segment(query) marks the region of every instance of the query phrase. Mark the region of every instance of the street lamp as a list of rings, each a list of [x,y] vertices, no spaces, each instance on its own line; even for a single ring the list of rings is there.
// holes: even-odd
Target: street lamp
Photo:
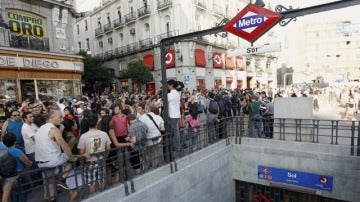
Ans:
[[[286,82],[286,76],[294,74],[292,73],[285,73],[283,77],[283,86],[285,90]]]

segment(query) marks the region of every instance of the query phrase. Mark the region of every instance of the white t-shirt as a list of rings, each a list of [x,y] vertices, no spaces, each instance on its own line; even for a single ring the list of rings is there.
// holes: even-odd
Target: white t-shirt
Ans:
[[[57,127],[53,124],[51,123],[47,123],[43,125],[42,125],[35,134],[35,160],[38,161],[54,161],[54,160],[59,158],[62,154],[62,152],[59,144],[54,140],[50,139],[49,134],[51,128]]]
[[[169,117],[172,118],[179,118],[181,117],[180,110],[180,93],[176,90],[174,89],[169,92],[171,93],[168,93],[168,100],[169,106],[168,104],[169,110]]]
[[[22,136],[24,140],[24,142],[25,150],[26,154],[30,154],[34,152],[35,152],[35,141],[31,138],[34,137],[36,132],[37,132],[38,128],[33,122],[31,125],[24,123],[21,130]]]
[[[143,114],[143,115],[140,116],[139,119],[141,122],[145,123],[148,128],[148,132],[146,136],[148,140],[149,139],[161,136],[161,134],[159,130],[155,125],[153,121],[149,118],[147,114]],[[160,126],[164,126],[164,121],[162,117],[158,115],[156,115],[152,112],[149,113],[149,115],[152,116],[155,122],[160,129],[162,127]],[[151,141],[150,139],[147,143],[148,146],[152,145],[153,143],[152,139]],[[158,142],[158,144],[161,140],[159,137]]]
[[[105,151],[106,147],[106,146],[110,146],[111,142],[110,138],[109,137],[105,132],[98,130],[89,130],[89,131],[81,135],[78,144],[78,149],[83,149],[87,154],[91,154]],[[94,156],[93,156],[89,159],[86,160],[88,161],[95,161],[98,159]]]

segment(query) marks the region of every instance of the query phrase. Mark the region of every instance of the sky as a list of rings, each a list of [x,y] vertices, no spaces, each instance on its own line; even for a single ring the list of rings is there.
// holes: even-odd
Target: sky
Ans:
[[[77,7],[78,5],[77,11],[80,12],[84,12],[93,10],[94,8],[99,6],[101,1],[102,0],[77,0]],[[89,3],[90,2],[92,3]]]

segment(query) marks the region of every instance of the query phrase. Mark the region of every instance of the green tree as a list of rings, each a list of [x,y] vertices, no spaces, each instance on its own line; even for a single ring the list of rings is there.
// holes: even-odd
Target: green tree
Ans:
[[[86,51],[82,50],[77,54],[84,57],[84,73],[82,77],[83,82],[87,87],[88,88],[83,90],[85,91],[89,91],[102,92],[105,87],[110,84],[111,78],[111,76],[108,70],[104,65],[103,67],[102,60],[98,57],[94,57],[90,55],[87,54]]]
[[[128,63],[128,69],[124,72],[124,76],[132,79],[133,82],[139,86],[139,90],[145,84],[153,80],[153,76],[150,70],[147,66],[145,66],[142,60],[135,60]]]

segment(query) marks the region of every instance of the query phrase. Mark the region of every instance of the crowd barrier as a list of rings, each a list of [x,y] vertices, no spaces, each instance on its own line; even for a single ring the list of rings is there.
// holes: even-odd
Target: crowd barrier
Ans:
[[[173,173],[178,170],[176,162],[177,159],[197,151],[222,139],[226,139],[226,145],[235,144],[241,144],[242,137],[264,138],[287,141],[308,142],[314,143],[340,145],[348,150],[348,155],[353,155],[360,156],[360,142],[359,138],[360,132],[360,121],[328,120],[290,119],[273,119],[266,118],[262,120],[257,120],[261,125],[261,136],[253,135],[249,137],[249,117],[245,116],[237,116],[222,119],[214,125],[201,124],[198,128],[198,132],[194,132],[191,128],[185,127],[180,129],[180,133],[181,151],[172,151],[173,143],[172,132],[169,131],[161,136],[139,143],[140,147],[136,150],[129,147],[123,148],[112,148],[110,151],[100,152],[93,155],[98,161],[88,162],[84,158],[80,158],[75,162],[71,162],[72,168],[66,180],[71,190],[67,191],[57,186],[57,190],[56,201],[69,201],[70,197],[76,196],[76,202],[91,196],[88,189],[90,185],[94,185],[96,193],[121,184],[125,187],[125,196],[137,191],[132,180],[137,176],[148,172],[161,166],[168,165]],[[47,187],[47,183],[57,180],[52,176],[45,175],[44,169],[22,171],[12,191],[11,201],[50,201]],[[209,130],[215,130],[215,139],[208,139]],[[41,173],[43,177],[40,179],[31,178],[37,173]],[[60,176],[64,173],[60,172],[55,176]],[[269,127],[273,127],[271,131],[267,131]]]

